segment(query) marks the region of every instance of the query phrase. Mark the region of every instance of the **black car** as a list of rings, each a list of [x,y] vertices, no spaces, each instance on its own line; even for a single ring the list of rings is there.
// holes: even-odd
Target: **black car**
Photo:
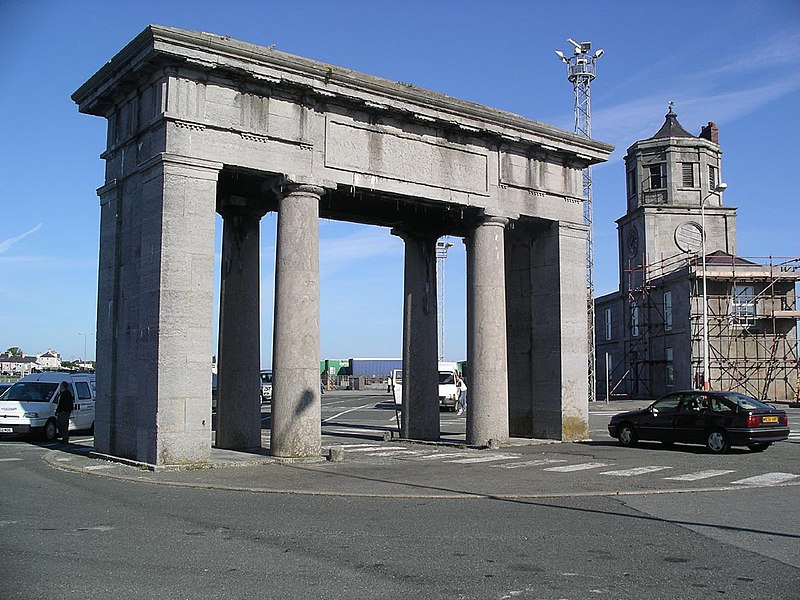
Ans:
[[[705,444],[712,453],[725,453],[732,446],[746,446],[752,451],[763,451],[773,443],[787,439],[789,434],[787,414],[751,397],[739,393],[716,391],[685,391],[667,394],[644,409],[620,413],[613,416],[608,426],[609,435],[618,439],[622,446],[633,446],[640,440],[652,440],[670,444],[675,442]]]

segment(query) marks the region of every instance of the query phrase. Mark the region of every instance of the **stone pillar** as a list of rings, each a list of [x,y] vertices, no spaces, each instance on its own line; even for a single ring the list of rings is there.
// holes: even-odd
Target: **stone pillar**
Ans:
[[[431,232],[409,232],[394,228],[391,232],[405,241],[402,359],[403,370],[401,436],[407,439],[437,441],[440,437],[440,422],[438,392],[437,302],[436,265],[436,242],[439,236]]]
[[[271,454],[280,457],[319,457],[321,450],[321,422],[319,356],[320,352],[320,315],[318,219],[320,198],[325,189],[313,185],[291,184],[284,187],[282,196],[279,200],[277,234],[273,352],[273,382],[271,444]]]
[[[222,164],[163,152],[140,164],[137,171],[115,185],[101,189],[101,242],[98,301],[98,400],[95,449],[99,452],[155,465],[182,464],[207,460],[210,452],[211,368],[216,181]]]
[[[531,340],[530,377],[532,384],[532,404],[530,408],[531,426],[517,425],[525,430],[529,430],[533,437],[569,441],[584,439],[588,436],[588,336],[586,315],[587,301],[587,289],[585,283],[585,252],[586,226],[561,222],[553,222],[547,229],[536,234],[531,239],[530,270],[532,330]]]
[[[467,241],[467,351],[468,369],[467,444],[486,445],[491,439],[503,444],[509,440],[506,322],[505,272],[504,257],[504,228],[507,222],[504,218],[489,217],[475,227]]]
[[[257,448],[261,446],[260,369],[260,234],[260,220],[267,210],[260,201],[230,195],[219,202],[218,211],[223,218],[218,354],[216,447],[228,449]]]

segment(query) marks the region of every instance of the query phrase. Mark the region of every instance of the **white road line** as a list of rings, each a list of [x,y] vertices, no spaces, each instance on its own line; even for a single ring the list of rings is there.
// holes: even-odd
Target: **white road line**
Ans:
[[[385,429],[364,428],[342,427],[337,427],[329,425],[324,427],[323,434],[340,433],[357,433],[378,434],[382,435]]]
[[[800,477],[800,475],[787,473],[775,472],[751,477],[731,482],[732,484],[736,484],[760,486],[766,486],[780,484]]]
[[[20,461],[23,459],[19,458],[2,458],[1,460],[0,458],[0,462],[7,462]]]
[[[518,454],[509,454],[507,455],[502,455],[484,456],[444,461],[449,463],[470,464],[512,459],[521,456]]]
[[[376,445],[374,446],[358,448],[354,448],[350,449],[350,452],[365,452],[363,453],[376,452],[390,450],[402,450],[407,449],[401,446],[380,446]]]
[[[388,457],[406,455],[417,455],[423,451],[405,450],[389,450],[391,451],[379,452],[374,452],[369,454],[369,456],[380,457]]]
[[[464,452],[444,452],[440,453],[436,453],[418,457],[413,460],[432,460],[464,456]]]
[[[545,471],[558,472],[570,472],[586,470],[610,466],[608,463],[596,462],[591,463],[584,463],[554,467],[542,469]]]
[[[560,463],[567,462],[566,459],[537,459],[535,460],[523,461],[505,464],[489,465],[492,467],[509,469],[540,466],[548,464]]]
[[[368,448],[366,447],[372,448],[376,447],[375,444],[334,444],[329,447],[335,447],[347,449],[358,448]]]
[[[735,472],[735,470],[708,470],[669,477],[663,478],[666,480],[689,482],[730,474]]]
[[[623,477],[637,476],[640,475],[673,468],[668,466],[642,466],[644,467],[639,467],[627,469],[601,472],[602,475],[609,475]]]
[[[328,422],[341,416],[354,411],[361,410],[365,408],[369,408],[374,407],[375,402],[368,404],[346,410],[339,413],[322,421],[322,425],[330,424]]]

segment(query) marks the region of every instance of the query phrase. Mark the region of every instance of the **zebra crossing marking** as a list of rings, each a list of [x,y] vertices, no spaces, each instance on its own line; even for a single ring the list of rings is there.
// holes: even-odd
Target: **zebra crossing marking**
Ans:
[[[355,448],[350,448],[349,451],[354,453],[361,452],[366,453],[383,451],[392,450],[402,450],[407,449],[402,446],[387,446],[371,445],[371,446]]]
[[[499,455],[483,456],[444,461],[449,463],[468,464],[491,462],[501,460],[506,460],[516,458],[520,456],[519,454],[509,454],[505,455]]]
[[[609,471],[601,472],[602,475],[609,475],[623,477],[627,477],[640,475],[673,468],[669,466],[644,466],[642,467],[637,467],[628,469]]]
[[[422,456],[415,457],[414,460],[432,460],[463,456],[465,454],[462,452],[444,452],[442,453],[435,453]]]
[[[376,457],[384,457],[401,456],[416,455],[421,453],[421,451],[409,450],[403,449],[401,450],[391,450],[380,452],[373,452],[368,454],[369,456]]]
[[[570,465],[551,467],[543,469],[544,471],[555,472],[571,472],[587,470],[611,466],[607,463],[597,462],[592,462],[588,463],[582,463]]]
[[[510,469],[526,467],[532,467],[550,464],[567,462],[566,459],[537,459],[535,460],[523,461],[510,463],[489,465],[490,467]]]
[[[758,486],[768,486],[783,483],[800,477],[800,475],[788,473],[774,472],[737,480],[730,483],[735,484]]]
[[[686,474],[673,476],[663,478],[667,480],[689,482],[730,474],[735,472],[735,470],[708,470],[704,471],[696,472]]]
[[[7,462],[20,461],[23,459],[19,458],[2,458],[1,460],[0,458],[0,462]]]

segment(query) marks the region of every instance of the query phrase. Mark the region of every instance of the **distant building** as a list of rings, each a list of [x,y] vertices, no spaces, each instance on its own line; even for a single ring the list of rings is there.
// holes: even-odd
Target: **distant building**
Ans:
[[[60,354],[53,350],[48,350],[47,352],[37,355],[36,360],[37,364],[43,369],[60,369],[62,363]]]
[[[17,376],[23,376],[29,374],[38,368],[37,357],[33,356],[19,355],[0,354],[0,373]]]
[[[723,206],[722,191],[716,189],[722,178],[717,126],[710,122],[697,137],[684,130],[670,106],[664,125],[653,137],[633,143],[626,154],[627,213],[617,221],[619,252],[619,291],[595,299],[597,399],[613,396],[646,398],[659,396],[673,390],[704,387],[704,302],[706,298],[709,377],[710,388],[740,391],[759,398],[776,400],[798,398],[798,355],[796,282],[800,279],[800,257],[749,259],[736,256],[736,208]],[[705,271],[701,251],[705,239]]]

